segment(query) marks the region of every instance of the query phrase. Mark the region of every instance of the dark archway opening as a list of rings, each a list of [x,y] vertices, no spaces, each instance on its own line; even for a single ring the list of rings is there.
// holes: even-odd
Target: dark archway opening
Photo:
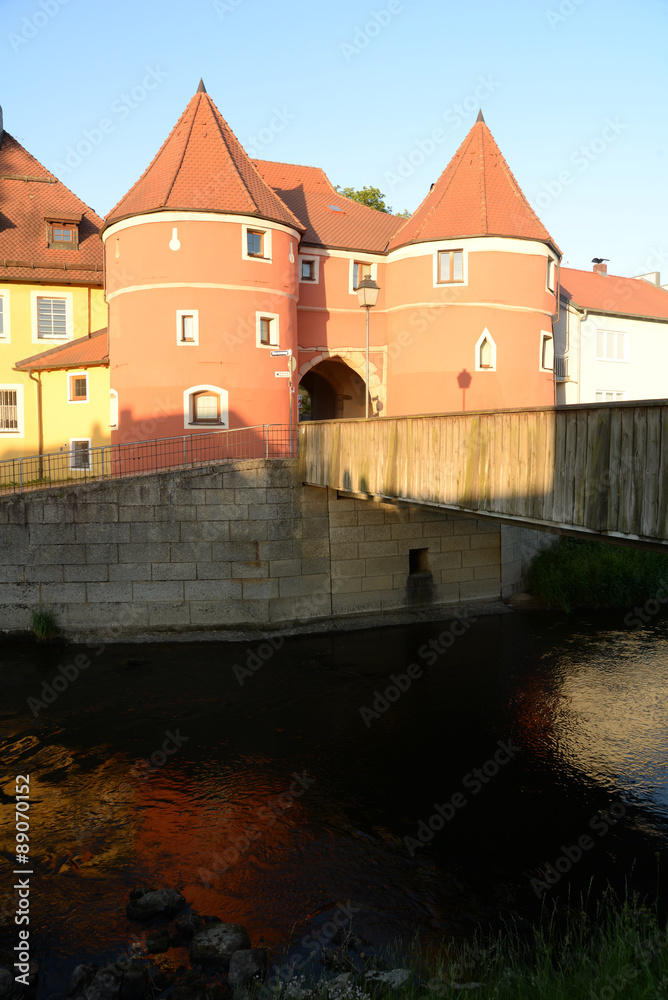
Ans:
[[[329,359],[319,363],[307,372],[301,380],[300,387],[307,391],[310,401],[310,415],[307,407],[303,407],[300,413],[300,419],[323,420],[365,416],[365,400],[366,388],[363,379],[352,369],[340,359]]]

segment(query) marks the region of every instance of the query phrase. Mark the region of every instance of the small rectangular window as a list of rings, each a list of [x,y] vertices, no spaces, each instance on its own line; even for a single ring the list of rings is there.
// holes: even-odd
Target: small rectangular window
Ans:
[[[302,260],[301,265],[301,278],[304,280],[314,280],[315,274],[315,263],[311,260]]]
[[[181,341],[185,343],[193,343],[195,338],[194,331],[194,317],[190,314],[185,314],[181,316]]]
[[[70,222],[56,221],[47,222],[47,243],[49,248],[61,248],[78,249],[78,225]]]
[[[18,431],[19,427],[18,414],[18,394],[16,390],[0,390],[0,430],[5,431]]]
[[[554,292],[556,289],[556,262],[552,258],[548,258],[547,263],[547,286],[549,290]]]
[[[219,396],[209,391],[204,391],[195,394],[193,401],[193,419],[195,423],[219,423]]]
[[[67,304],[66,299],[37,297],[37,306],[38,338],[67,338]]]
[[[272,326],[273,320],[263,316],[260,320],[260,340],[262,344],[268,345],[272,344]]]
[[[247,252],[249,256],[260,257],[264,257],[264,233],[260,231],[247,230]]]
[[[354,262],[353,271],[353,289],[356,290],[363,279],[371,277],[371,264],[362,262]]]
[[[620,361],[624,361],[626,356],[625,351],[625,333],[617,331],[608,331],[599,329],[597,332],[597,360]]]
[[[91,466],[90,457],[90,439],[70,440],[70,469],[90,470]]]
[[[68,379],[69,387],[69,400],[72,402],[80,402],[87,401],[88,397],[87,390],[87,376],[85,375],[70,375]]]
[[[552,371],[554,367],[554,357],[553,338],[548,335],[542,335],[541,354],[541,367],[547,371]]]
[[[459,250],[439,251],[438,264],[438,283],[448,283],[463,282],[464,278],[463,269],[463,251]]]

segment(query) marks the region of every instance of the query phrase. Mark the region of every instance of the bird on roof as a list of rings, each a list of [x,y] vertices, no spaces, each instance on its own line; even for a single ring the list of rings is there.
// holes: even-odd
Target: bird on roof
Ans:
[[[591,262],[596,264],[600,264],[604,262],[608,262],[610,260],[606,258],[593,258]]]

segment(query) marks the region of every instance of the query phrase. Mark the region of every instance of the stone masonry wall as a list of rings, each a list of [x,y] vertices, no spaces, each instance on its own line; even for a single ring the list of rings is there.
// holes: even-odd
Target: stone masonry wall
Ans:
[[[130,635],[169,630],[199,630],[242,627],[275,627],[283,623],[399,608],[418,602],[439,603],[498,598],[501,592],[501,537],[499,524],[441,511],[338,497],[334,491],[300,485],[294,460],[255,460],[38,492],[0,499],[0,631],[24,631],[30,628],[31,609],[41,604],[52,609],[58,624],[68,634]],[[422,558],[431,577],[409,581],[409,549],[428,549]]]

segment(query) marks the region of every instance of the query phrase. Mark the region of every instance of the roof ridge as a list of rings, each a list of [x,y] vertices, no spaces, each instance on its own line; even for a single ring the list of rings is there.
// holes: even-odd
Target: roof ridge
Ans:
[[[196,107],[194,108],[187,137],[184,143],[179,162],[165,196],[163,200],[163,207],[165,207],[182,166],[192,132],[195,120],[201,99],[201,92],[198,91],[199,98]]]
[[[479,159],[481,160],[480,181],[480,191],[481,231],[487,233],[489,228],[488,222],[487,201],[487,184],[486,171],[485,148],[485,134],[482,128],[486,127],[484,120],[479,118],[475,124],[480,124],[481,128],[479,131],[480,139],[480,150]]]

